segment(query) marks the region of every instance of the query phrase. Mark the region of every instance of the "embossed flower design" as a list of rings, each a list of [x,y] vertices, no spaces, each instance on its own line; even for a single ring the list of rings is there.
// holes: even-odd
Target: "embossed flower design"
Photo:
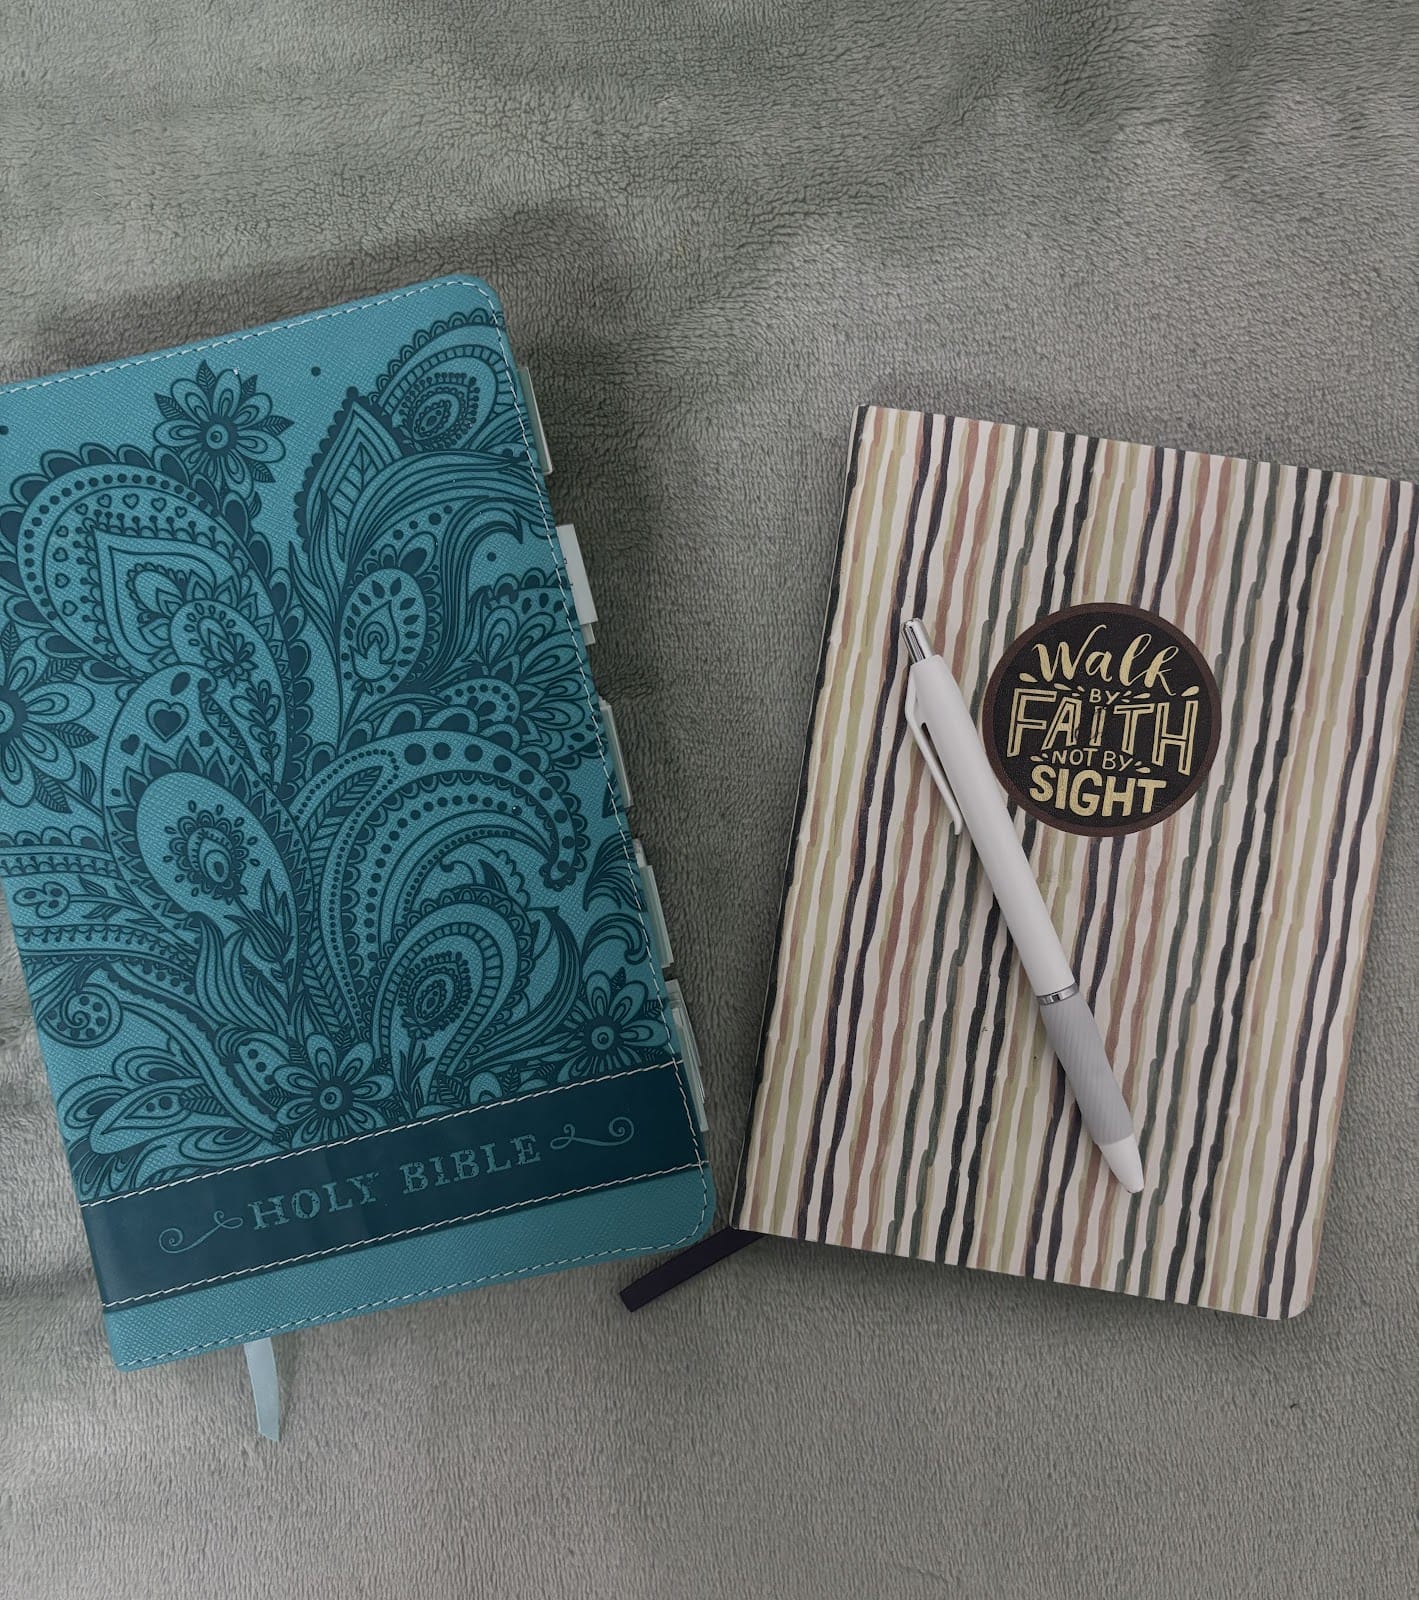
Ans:
[[[479,411],[480,390],[470,374],[436,369],[413,386],[402,401],[401,416],[405,426],[420,448],[426,450],[451,450],[459,447],[471,423],[476,421]]]
[[[551,589],[520,587],[513,582],[476,595],[470,621],[471,647],[465,660],[466,676],[457,692],[476,717],[479,728],[485,732],[507,726],[522,741],[543,745],[554,760],[568,755],[573,737],[584,727],[584,706],[579,698],[576,652],[572,637],[556,608],[561,603]]]
[[[557,1049],[566,1057],[562,1077],[573,1079],[589,1078],[636,1066],[650,1058],[650,1053],[661,1037],[659,1026],[647,1008],[648,997],[644,986],[619,972],[611,976],[598,972],[589,975],[564,1020]]]
[[[168,851],[163,860],[173,865],[178,879],[189,884],[194,897],[206,896],[221,902],[235,902],[242,893],[244,870],[250,858],[249,843],[239,821],[225,815],[221,806],[199,807],[195,801],[189,801],[186,813],[167,829]]]
[[[57,812],[71,809],[61,787],[74,777],[76,766],[73,750],[96,738],[77,721],[93,707],[93,697],[87,686],[56,680],[52,665],[32,642],[21,644],[12,626],[0,633],[0,792],[11,805],[24,806],[36,800]]]
[[[256,648],[247,637],[231,625],[219,607],[199,607],[191,631],[202,656],[203,665],[212,675],[229,682],[242,682],[249,679],[256,664]]]
[[[37,917],[43,920],[52,920],[62,916],[69,909],[71,897],[67,887],[57,880],[49,880],[37,885],[31,884],[15,887],[9,892],[12,904],[34,912]]]
[[[321,1034],[312,1034],[305,1043],[305,1060],[279,1067],[274,1074],[278,1085],[289,1097],[277,1113],[280,1124],[291,1131],[296,1144],[312,1144],[375,1130],[384,1124],[378,1107],[394,1090],[391,1076],[374,1070],[372,1046],[360,1044],[340,1058],[332,1041]]]
[[[175,451],[193,475],[206,480],[221,493],[250,498],[256,483],[272,483],[271,464],[283,459],[284,447],[277,436],[291,425],[291,419],[272,413],[270,396],[257,391],[255,374],[242,377],[234,370],[215,374],[205,361],[201,362],[195,380],[179,379],[168,393],[154,396],[163,420],[153,434],[158,443]]]
[[[440,1032],[458,1018],[467,1007],[472,991],[471,980],[466,963],[454,952],[437,952],[403,974],[396,993],[396,1005],[406,1029],[415,1039],[427,1039]]]

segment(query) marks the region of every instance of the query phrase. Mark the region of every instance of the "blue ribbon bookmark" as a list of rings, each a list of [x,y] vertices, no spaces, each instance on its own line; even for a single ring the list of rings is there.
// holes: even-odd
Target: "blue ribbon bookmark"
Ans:
[[[261,1435],[275,1442],[280,1442],[280,1398],[277,1366],[272,1339],[266,1338],[243,1345],[255,1405],[258,1431]]]

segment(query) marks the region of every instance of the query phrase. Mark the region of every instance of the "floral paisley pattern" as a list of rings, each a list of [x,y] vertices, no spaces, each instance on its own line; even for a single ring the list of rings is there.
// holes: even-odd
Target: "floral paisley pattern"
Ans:
[[[565,1058],[561,1076],[566,1080],[598,1076],[641,1064],[660,1037],[660,1027],[649,1011],[647,990],[638,982],[629,981],[623,971],[612,974],[593,972],[586,980],[581,993],[568,1011],[559,1042],[559,1053]]]
[[[273,413],[270,397],[258,391],[256,375],[241,377],[234,371],[215,373],[204,360],[197,369],[195,380],[181,379],[166,393],[153,396],[164,421],[153,431],[156,442],[174,450],[194,478],[209,484],[223,497],[230,492],[245,500],[251,499],[255,484],[274,482],[271,466],[282,459],[285,451],[278,436],[291,425],[291,419]]]
[[[278,1114],[280,1124],[293,1130],[295,1142],[301,1145],[324,1142],[362,1132],[374,1131],[384,1124],[378,1108],[387,1098],[393,1085],[389,1077],[373,1070],[373,1052],[369,1045],[356,1046],[340,1059],[331,1040],[316,1034],[305,1043],[305,1062],[278,1069],[276,1076],[287,1097]]]
[[[249,859],[248,843],[239,823],[226,817],[222,806],[199,808],[196,801],[189,801],[185,813],[166,828],[169,845],[163,860],[174,867],[174,876],[179,883],[188,883],[193,897],[206,896],[215,900],[237,902],[242,898],[244,869]]]
[[[64,681],[64,668],[46,659],[34,641],[21,642],[18,631],[12,623],[0,631],[0,794],[10,805],[21,807],[36,803],[45,810],[63,813],[70,809],[64,788],[76,773],[75,750],[94,742],[96,735],[85,729],[79,719],[93,707],[93,694],[82,684]]]
[[[347,387],[310,459],[290,462],[281,436],[291,425],[255,373],[204,360],[156,394],[147,443],[90,442],[41,456],[0,507],[0,859],[79,1194],[85,1200],[530,1091],[558,1079],[598,1076],[669,1058],[671,1047],[626,865],[623,823],[607,795],[584,673],[496,324],[466,311],[416,332],[368,387]]]
[[[456,699],[470,709],[479,726],[490,735],[541,744],[557,763],[573,762],[585,755],[594,741],[578,686],[576,646],[562,619],[562,597],[534,574],[531,582],[508,579],[478,595],[468,622],[471,646],[466,677],[453,690]]]

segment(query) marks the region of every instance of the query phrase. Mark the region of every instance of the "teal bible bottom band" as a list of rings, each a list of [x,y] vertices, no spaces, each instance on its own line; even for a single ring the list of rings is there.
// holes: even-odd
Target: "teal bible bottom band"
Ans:
[[[106,1311],[272,1270],[294,1262],[326,1257],[667,1173],[664,1151],[686,1115],[675,1063],[670,1062],[600,1079],[585,1080],[99,1201],[83,1207]],[[626,1113],[628,1078],[635,1078],[633,1115]]]
[[[117,1367],[132,1369],[387,1308],[410,1305],[461,1290],[509,1282],[594,1262],[638,1255],[690,1241],[708,1221],[715,1201],[708,1169],[700,1166],[481,1220],[217,1284],[190,1293],[107,1311],[103,1319]]]

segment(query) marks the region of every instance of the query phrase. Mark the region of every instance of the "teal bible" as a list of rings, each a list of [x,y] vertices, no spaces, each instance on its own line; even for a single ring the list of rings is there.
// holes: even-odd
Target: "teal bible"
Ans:
[[[496,298],[480,280],[452,276],[246,332],[0,389],[0,870],[117,1365],[133,1368],[482,1284],[684,1245],[709,1225],[714,1199],[690,1072],[652,940],[646,900],[523,391]]]

